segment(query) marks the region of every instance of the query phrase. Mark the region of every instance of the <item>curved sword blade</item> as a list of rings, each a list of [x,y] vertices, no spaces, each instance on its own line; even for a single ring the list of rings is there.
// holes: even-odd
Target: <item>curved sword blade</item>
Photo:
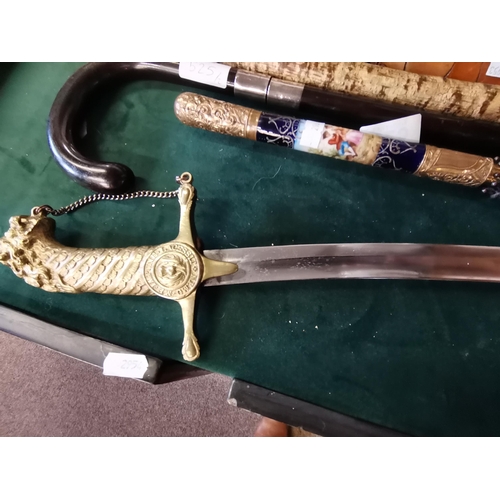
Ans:
[[[367,243],[365,244],[329,244],[240,248],[204,251],[207,257],[237,264],[239,270],[232,275],[206,280],[205,286],[262,282],[328,279],[391,279],[471,281],[500,282],[500,248],[491,247],[448,245]]]

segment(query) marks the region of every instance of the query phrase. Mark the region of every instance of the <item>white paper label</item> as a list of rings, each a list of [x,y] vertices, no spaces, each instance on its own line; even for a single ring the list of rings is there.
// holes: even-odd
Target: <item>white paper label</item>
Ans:
[[[203,62],[180,62],[179,67],[179,76],[182,78],[221,88],[226,88],[228,75],[230,70],[230,66],[217,63]]]
[[[148,367],[148,362],[146,356],[137,354],[117,353],[109,353],[106,357],[103,364],[103,374],[107,376],[114,376],[128,378],[135,378],[142,379]]]
[[[491,62],[486,73],[487,76],[493,77],[500,78],[500,62]]]
[[[372,134],[386,138],[410,142],[419,143],[420,141],[421,129],[421,122],[422,116],[417,114],[402,118],[379,123],[374,125],[364,126],[360,128],[360,132]]]
[[[322,136],[324,129],[325,123],[323,123],[312,121],[306,121],[303,128],[299,143],[301,147],[307,148],[311,148],[316,149],[318,146]]]

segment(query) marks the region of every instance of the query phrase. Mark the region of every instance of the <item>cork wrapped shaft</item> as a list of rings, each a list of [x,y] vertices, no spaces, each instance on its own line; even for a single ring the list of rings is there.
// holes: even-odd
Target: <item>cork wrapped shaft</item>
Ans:
[[[466,82],[434,76],[427,76],[364,63],[305,62],[228,62],[227,64],[237,68],[264,74],[289,81],[313,86],[333,91],[347,93],[404,105],[413,106],[426,110],[452,114],[456,116],[500,122],[500,86]]]

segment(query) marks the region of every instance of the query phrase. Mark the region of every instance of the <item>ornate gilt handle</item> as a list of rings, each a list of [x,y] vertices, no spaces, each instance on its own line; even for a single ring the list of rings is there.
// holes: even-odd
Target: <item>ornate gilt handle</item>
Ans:
[[[200,349],[193,330],[195,297],[199,285],[207,279],[234,273],[238,269],[235,264],[208,259],[199,252],[194,243],[190,219],[190,214],[195,193],[190,174],[183,174],[181,185],[178,190],[178,199],[180,207],[179,235],[172,241],[156,246],[96,249],[73,248],[62,245],[54,239],[55,221],[36,208],[30,216],[15,216],[10,219],[10,228],[0,240],[0,262],[11,268],[14,273],[30,285],[50,292],[81,293],[88,292],[106,294],[148,296],[153,295],[176,301],[181,305],[184,328],[182,354],[185,361],[193,361],[199,357]]]
[[[224,134],[245,138],[311,153],[388,169],[404,171],[418,176],[451,183],[474,187],[481,187],[485,193],[495,197],[500,197],[500,189],[497,184],[500,179],[500,168],[493,159],[421,144],[385,138],[337,126],[263,112],[192,93],[183,93],[177,97],[174,108],[177,118],[186,125]]]

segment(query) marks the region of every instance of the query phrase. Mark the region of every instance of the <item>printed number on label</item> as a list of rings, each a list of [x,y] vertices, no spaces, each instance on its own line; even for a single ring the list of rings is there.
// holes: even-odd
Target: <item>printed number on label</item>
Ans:
[[[103,364],[103,374],[107,376],[113,376],[129,378],[142,378],[144,375],[148,367],[148,362],[146,356],[142,355],[126,353],[109,353],[106,357]]]
[[[229,66],[217,63],[203,62],[181,62],[179,66],[179,74],[181,78],[222,88],[227,88],[227,79],[230,68]]]

